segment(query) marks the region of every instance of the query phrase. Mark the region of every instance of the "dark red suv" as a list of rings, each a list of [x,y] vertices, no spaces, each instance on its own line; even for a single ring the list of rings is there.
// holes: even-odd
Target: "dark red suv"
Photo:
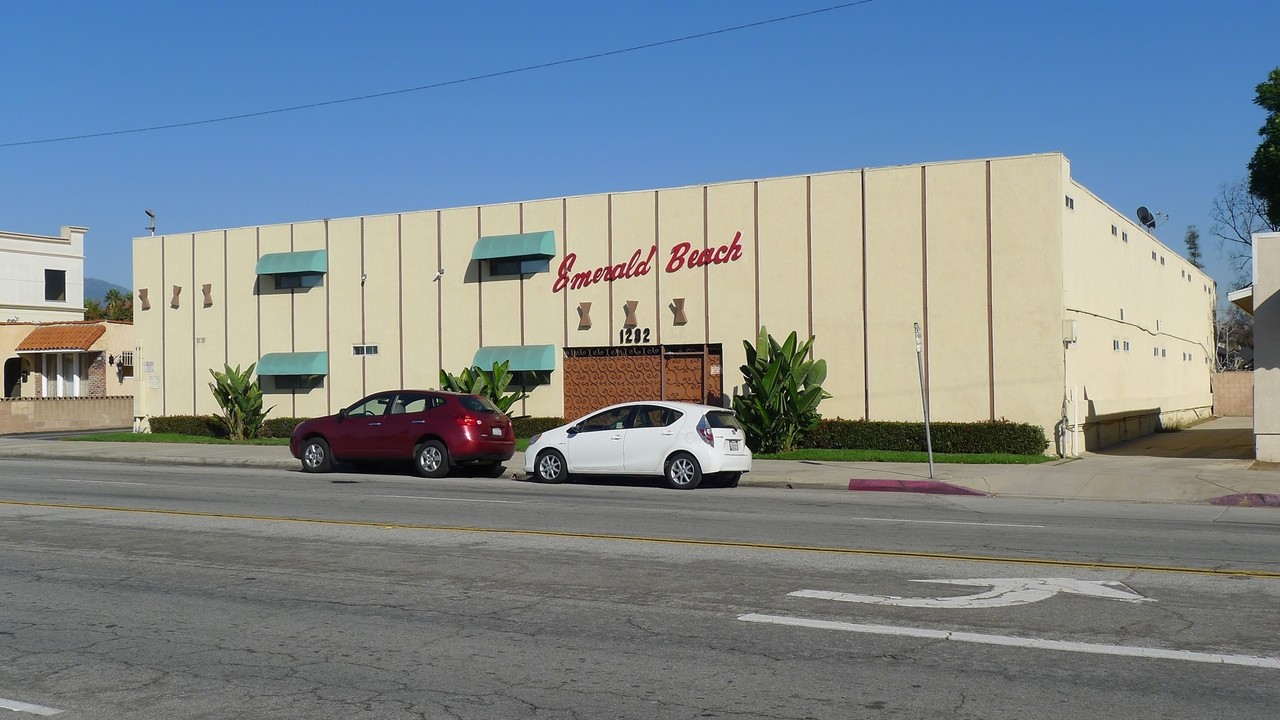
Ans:
[[[418,390],[397,390],[376,393],[333,415],[304,421],[295,428],[290,441],[291,454],[301,460],[304,472],[327,472],[335,461],[362,463],[412,461],[418,473],[427,477],[443,477],[454,467],[465,464],[482,464],[494,477],[502,472],[502,463],[513,456],[516,448],[511,420],[484,397],[440,391]]]

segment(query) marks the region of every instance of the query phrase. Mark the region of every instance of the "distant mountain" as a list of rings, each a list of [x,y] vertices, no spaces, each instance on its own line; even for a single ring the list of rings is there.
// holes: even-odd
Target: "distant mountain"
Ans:
[[[108,290],[115,289],[128,297],[132,294],[130,289],[99,279],[86,277],[84,280],[84,298],[95,300],[102,303]]]

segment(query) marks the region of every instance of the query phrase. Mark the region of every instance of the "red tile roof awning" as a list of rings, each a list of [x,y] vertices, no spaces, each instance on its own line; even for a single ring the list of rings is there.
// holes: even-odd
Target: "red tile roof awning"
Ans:
[[[105,327],[101,325],[53,325],[36,327],[16,348],[16,352],[85,351],[89,350],[95,341],[105,333]]]

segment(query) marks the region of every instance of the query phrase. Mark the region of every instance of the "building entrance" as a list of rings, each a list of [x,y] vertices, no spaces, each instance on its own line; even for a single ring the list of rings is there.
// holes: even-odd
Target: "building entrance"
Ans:
[[[668,345],[633,347],[566,348],[564,363],[564,411],[566,419],[575,419],[602,407],[623,402],[657,399],[723,405],[723,369],[721,344],[705,345]]]

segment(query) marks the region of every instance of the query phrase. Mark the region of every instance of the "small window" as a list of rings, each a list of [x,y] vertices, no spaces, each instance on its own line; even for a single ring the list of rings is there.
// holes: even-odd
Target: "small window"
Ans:
[[[1119,319],[1124,322],[1125,316],[1124,309],[1120,307],[1119,314]]]
[[[1157,348],[1153,348],[1153,352],[1155,357],[1159,357],[1160,353],[1160,351],[1158,347]]]
[[[1161,349],[1161,357],[1167,357],[1167,350],[1165,349]]]
[[[379,346],[375,344],[365,344],[363,345],[353,345],[353,355],[358,356],[364,356],[379,355]]]
[[[1126,353],[1130,351],[1130,342],[1126,340],[1123,343],[1123,349]]]
[[[66,270],[57,270],[47,269],[44,271],[45,279],[45,301],[66,301]]]
[[[1120,341],[1117,339],[1113,339],[1113,351],[1117,351],[1117,353],[1120,349]]]
[[[1119,231],[1117,226],[1113,224],[1112,226],[1111,224],[1111,233],[1113,236],[1117,236]]]
[[[1074,209],[1074,199],[1069,196],[1065,196],[1065,204],[1068,209]]]
[[[1160,256],[1160,263],[1162,266],[1166,264],[1165,262],[1165,258],[1164,256]]]
[[[1156,251],[1152,251],[1151,254],[1151,258],[1153,261],[1157,260],[1157,255]]]
[[[1128,236],[1127,232],[1123,232],[1122,235],[1122,242],[1127,243],[1128,243]]]

